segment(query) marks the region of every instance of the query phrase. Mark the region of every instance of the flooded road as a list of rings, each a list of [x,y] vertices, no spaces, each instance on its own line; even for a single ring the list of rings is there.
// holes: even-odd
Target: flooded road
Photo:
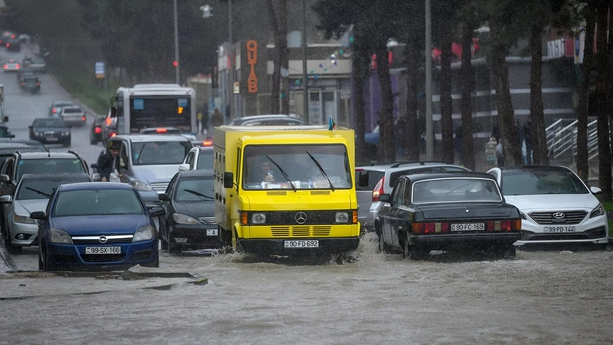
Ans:
[[[399,255],[378,255],[376,239],[367,237],[361,244],[354,261],[339,265],[334,262],[323,263],[266,261],[240,254],[212,256],[191,255],[171,256],[162,253],[160,269],[133,268],[134,272],[185,272],[208,279],[208,285],[194,284],[194,279],[178,278],[150,278],[139,280],[85,277],[64,277],[36,272],[0,272],[1,344],[149,344],[154,343],[193,344],[379,344],[387,343],[434,344],[610,344],[613,340],[613,330],[608,325],[613,315],[613,253],[602,250],[576,250],[518,251],[517,260],[495,260],[479,257],[435,256],[425,261],[406,261]],[[35,252],[26,251],[14,260],[19,265],[36,264]]]

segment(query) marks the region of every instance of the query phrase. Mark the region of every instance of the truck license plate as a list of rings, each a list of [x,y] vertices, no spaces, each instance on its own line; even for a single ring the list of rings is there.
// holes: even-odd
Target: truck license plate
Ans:
[[[319,246],[319,241],[317,240],[285,240],[284,243],[284,248],[318,248]]]
[[[121,247],[119,246],[115,246],[113,247],[86,247],[85,250],[85,254],[121,254]]]

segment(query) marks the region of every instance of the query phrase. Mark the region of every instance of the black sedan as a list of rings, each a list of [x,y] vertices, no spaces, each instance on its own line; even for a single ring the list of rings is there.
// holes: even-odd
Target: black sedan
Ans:
[[[93,146],[99,142],[103,141],[102,132],[102,127],[106,118],[106,115],[97,115],[91,125],[89,134],[90,142]]]
[[[171,253],[176,253],[184,249],[219,249],[220,245],[218,237],[218,227],[215,221],[214,212],[214,183],[213,170],[191,170],[178,172],[173,178],[167,188],[166,192],[159,196],[166,211],[166,215],[160,218],[159,232],[162,248]]]
[[[44,144],[61,144],[66,147],[71,146],[71,131],[69,126],[60,118],[35,118],[31,126],[29,126],[29,138],[40,142]]]
[[[514,242],[520,239],[521,219],[517,208],[506,203],[493,176],[485,173],[470,172],[411,175],[402,175],[396,182],[391,195],[385,194],[379,196],[379,200],[385,202],[375,221],[375,228],[379,238],[379,248],[381,252],[401,252],[405,257],[418,260],[427,258],[431,250],[476,249],[488,251],[504,258],[515,258]]]

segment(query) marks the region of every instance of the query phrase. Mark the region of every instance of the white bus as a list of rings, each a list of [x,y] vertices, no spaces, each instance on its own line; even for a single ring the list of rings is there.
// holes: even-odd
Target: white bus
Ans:
[[[105,145],[109,138],[118,134],[127,134],[138,133],[145,128],[155,128],[172,127],[177,128],[187,134],[197,135],[198,131],[196,97],[194,89],[190,87],[183,87],[177,84],[138,84],[131,88],[123,87],[118,88],[115,96],[111,98],[111,106],[103,128],[103,134]]]

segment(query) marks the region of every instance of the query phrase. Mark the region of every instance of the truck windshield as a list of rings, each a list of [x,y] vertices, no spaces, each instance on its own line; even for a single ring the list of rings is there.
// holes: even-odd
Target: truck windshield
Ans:
[[[322,145],[250,145],[245,147],[243,161],[243,189],[247,190],[264,189],[322,189],[348,189],[352,187],[352,177],[346,147],[340,144]]]

